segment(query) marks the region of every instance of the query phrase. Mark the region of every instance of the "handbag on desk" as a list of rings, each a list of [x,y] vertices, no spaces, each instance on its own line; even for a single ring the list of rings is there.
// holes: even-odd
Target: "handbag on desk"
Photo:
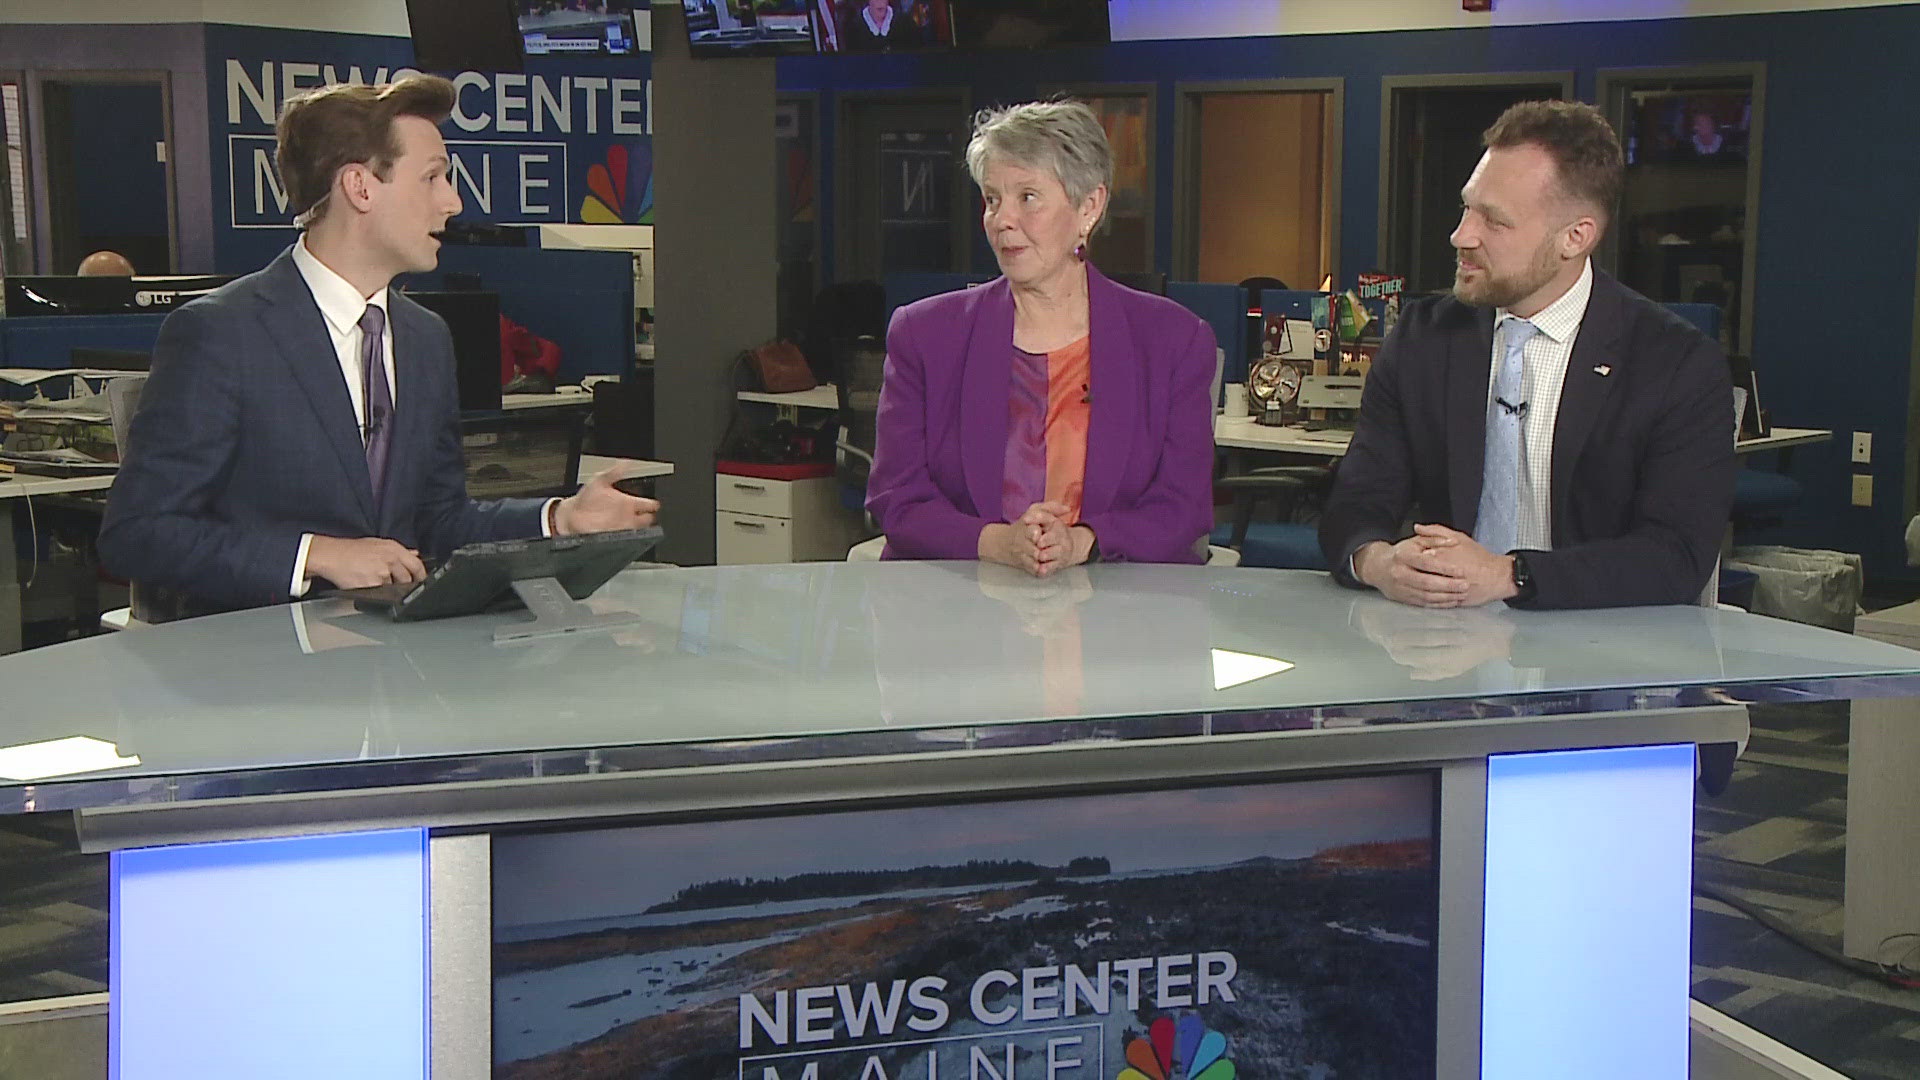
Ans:
[[[746,370],[745,375],[756,384],[746,388],[768,393],[790,393],[811,389],[818,385],[811,368],[802,352],[793,342],[782,339],[764,343],[741,353],[740,363]]]

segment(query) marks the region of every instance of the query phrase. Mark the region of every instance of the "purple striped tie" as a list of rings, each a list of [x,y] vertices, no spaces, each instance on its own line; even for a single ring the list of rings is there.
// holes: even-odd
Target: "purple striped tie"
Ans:
[[[361,355],[365,417],[363,428],[367,466],[376,506],[381,498],[391,437],[393,404],[385,369],[383,338],[385,316],[382,308],[369,303],[358,324],[362,332]]]

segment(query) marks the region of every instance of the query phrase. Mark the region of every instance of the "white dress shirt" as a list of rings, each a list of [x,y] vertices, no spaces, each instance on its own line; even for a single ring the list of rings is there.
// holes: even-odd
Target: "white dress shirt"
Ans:
[[[314,256],[306,246],[304,233],[292,248],[292,259],[313,296],[327,327],[364,442],[366,429],[366,407],[361,366],[362,332],[358,323],[368,306],[381,307],[383,318],[382,343],[383,372],[395,410],[400,406],[394,374],[394,345],[392,320],[388,317],[388,289],[383,287],[371,296],[363,296],[358,289]],[[291,576],[290,597],[304,597],[310,585],[306,570],[313,533],[303,533]],[[550,499],[541,515],[542,535],[551,535],[552,516],[558,499]]]
[[[361,365],[362,332],[358,324],[368,305],[382,308],[383,322],[381,355],[386,362],[383,373],[396,408],[398,401],[392,366],[393,347],[392,322],[387,316],[388,290],[383,287],[370,297],[361,295],[357,289],[307,250],[304,233],[292,248],[292,258],[323,316],[353,407],[356,423],[365,435],[366,411]],[[310,587],[305,568],[313,534],[303,534],[294,564],[289,595],[302,597]]]
[[[1528,404],[1521,435],[1520,488],[1515,541],[1519,550],[1550,550],[1552,450],[1557,413],[1569,360],[1591,295],[1592,271],[1589,259],[1572,288],[1529,319],[1538,331],[1523,344],[1523,400]],[[1502,323],[1512,315],[1505,309],[1496,309],[1492,368],[1489,377],[1487,409],[1492,409],[1493,385],[1501,359]]]

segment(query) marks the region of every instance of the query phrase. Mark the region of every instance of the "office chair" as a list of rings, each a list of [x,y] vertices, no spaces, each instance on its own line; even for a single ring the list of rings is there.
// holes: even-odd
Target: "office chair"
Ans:
[[[877,439],[876,417],[884,376],[886,354],[884,345],[877,335],[862,335],[849,339],[841,339],[834,344],[832,364],[837,373],[836,386],[839,409],[839,427],[835,448],[836,475],[839,479],[842,503],[849,510],[862,513]]]
[[[583,435],[581,419],[574,410],[529,410],[495,416],[463,418],[461,424],[462,446],[469,497],[484,499],[511,497],[541,498],[570,495],[576,485]]]
[[[102,612],[98,623],[104,630],[121,630],[175,620],[182,612],[182,599],[173,591],[129,580],[129,606]],[[131,423],[137,412],[147,376],[140,374],[119,377],[109,380],[104,389],[117,454],[123,462],[128,448]]]
[[[832,284],[821,290],[809,311],[806,325],[797,342],[819,382],[836,383],[841,379],[837,367],[836,349],[841,342],[864,336],[883,339],[886,331],[887,315],[885,289],[876,281],[854,281]]]
[[[107,381],[104,389],[117,455],[123,457],[127,446],[131,422],[138,409],[140,398],[147,376],[142,374],[117,377]]]

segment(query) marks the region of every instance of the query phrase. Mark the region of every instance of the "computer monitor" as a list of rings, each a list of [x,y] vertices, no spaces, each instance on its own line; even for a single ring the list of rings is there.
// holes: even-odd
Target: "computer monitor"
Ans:
[[[823,54],[850,54],[951,49],[954,43],[952,4],[958,0],[887,0],[892,14],[878,13],[868,0],[811,0],[812,27],[817,51]]]
[[[501,386],[500,301],[497,293],[481,291],[445,291],[441,292],[407,292],[406,296],[437,314],[445,321],[452,335],[456,364],[460,406],[463,412],[497,411],[502,407]]]
[[[1111,37],[1108,0],[952,0],[955,41],[960,48],[1001,49],[1024,49],[1109,43]]]
[[[164,313],[215,290],[235,279],[232,275],[198,275],[94,276],[60,275],[22,275],[5,278],[5,307],[8,317],[56,315]]]
[[[636,29],[633,0],[590,0],[564,4],[556,0],[516,0],[518,26],[525,56],[636,56],[642,51],[641,39]],[[642,0],[640,18],[650,17]]]
[[[451,72],[470,70],[485,72],[520,72],[523,68],[522,42],[516,0],[406,0],[416,65],[426,71]]]
[[[815,46],[808,0],[680,0],[684,12],[690,55],[698,58],[813,53]]]

